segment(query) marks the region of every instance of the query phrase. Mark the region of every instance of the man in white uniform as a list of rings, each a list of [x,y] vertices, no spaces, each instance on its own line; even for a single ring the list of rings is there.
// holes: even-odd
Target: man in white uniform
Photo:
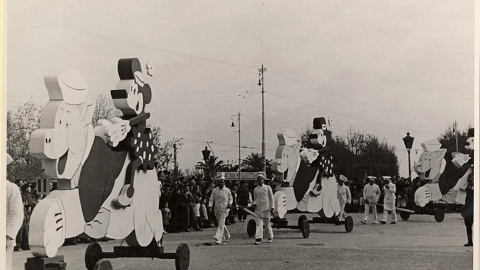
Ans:
[[[12,270],[12,263],[13,251],[15,244],[15,239],[23,223],[24,215],[24,206],[22,200],[20,191],[18,186],[8,180],[4,181],[4,185],[6,188],[6,193],[7,197],[6,204],[6,270]],[[7,164],[13,161],[11,157],[7,153]]]
[[[270,186],[264,184],[265,177],[263,173],[257,173],[257,186],[254,190],[254,201],[252,206],[255,210],[256,217],[255,218],[256,223],[255,244],[259,245],[263,239],[263,228],[265,223],[265,228],[267,236],[268,241],[266,242],[271,243],[273,239],[273,232],[272,227],[270,221],[271,214],[273,214],[274,208],[274,199],[272,190]]]
[[[375,177],[371,176],[368,176],[368,179],[369,183],[365,185],[364,189],[363,194],[365,205],[364,219],[360,222],[366,225],[368,220],[370,208],[372,208],[374,219],[373,223],[376,224],[378,223],[377,218],[377,213],[376,204],[378,201],[379,197],[381,193],[379,186],[375,184]]]
[[[218,227],[214,239],[216,240],[216,244],[221,244],[224,238],[226,242],[230,237],[230,235],[225,225],[225,221],[233,202],[233,198],[229,189],[223,185],[226,185],[224,181],[225,177],[223,174],[217,182],[218,186],[212,191],[209,202],[209,208],[211,212],[213,207],[214,213],[216,218],[218,222]]]
[[[392,183],[390,177],[384,177],[384,205],[383,218],[381,222],[382,224],[386,224],[388,212],[391,212],[392,218],[391,224],[395,224],[397,223],[397,219],[395,207],[396,198],[395,191],[396,193],[396,188],[395,184]]]
[[[337,192],[337,196],[339,200],[340,206],[340,211],[339,220],[341,221],[345,220],[346,216],[345,209],[345,205],[351,203],[351,195],[349,187],[346,186],[345,183],[348,179],[344,176],[340,175],[338,182]]]

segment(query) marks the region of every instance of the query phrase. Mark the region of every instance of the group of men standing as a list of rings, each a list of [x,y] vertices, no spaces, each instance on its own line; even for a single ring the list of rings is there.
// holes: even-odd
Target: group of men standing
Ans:
[[[364,218],[360,223],[367,224],[369,216],[370,209],[372,209],[374,219],[373,224],[378,224],[377,213],[377,206],[381,191],[379,187],[375,182],[376,178],[372,176],[368,176],[368,182],[364,188],[363,195],[365,206]],[[384,190],[383,217],[380,223],[385,225],[387,222],[388,213],[391,213],[391,217],[392,219],[391,224],[397,224],[397,219],[395,207],[396,198],[395,194],[396,190],[396,186],[392,183],[390,178],[386,177],[384,179]]]
[[[257,186],[254,190],[254,200],[251,207],[255,210],[256,231],[255,240],[255,244],[258,245],[262,242],[263,238],[264,224],[266,229],[267,242],[270,243],[273,241],[273,230],[270,222],[270,218],[274,210],[274,203],[273,192],[270,186],[264,184],[265,176],[263,173],[257,173]],[[213,190],[209,200],[209,208],[214,213],[218,223],[218,227],[215,236],[214,234],[215,243],[220,244],[229,240],[230,234],[225,224],[225,220],[233,204],[233,199],[231,191],[225,185],[224,177],[221,177],[217,182],[217,187]],[[240,206],[245,207],[244,203],[240,204]]]

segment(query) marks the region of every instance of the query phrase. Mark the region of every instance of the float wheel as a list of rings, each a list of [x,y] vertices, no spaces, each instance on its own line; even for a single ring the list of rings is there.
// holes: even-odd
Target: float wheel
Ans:
[[[254,219],[250,219],[247,224],[247,233],[249,237],[254,237],[256,232],[256,223]]]
[[[184,243],[180,243],[182,244],[179,244],[176,250],[176,254],[175,261],[176,270],[186,270],[189,268],[190,256],[190,251],[188,245]]]
[[[442,208],[437,208],[436,210],[435,208],[434,216],[436,221],[438,222],[442,222],[444,220],[445,214],[445,210]]]
[[[301,231],[303,238],[308,238],[310,234],[310,226],[308,220],[304,220],[303,223],[302,228],[301,226]]]
[[[105,259],[100,259],[95,265],[94,270],[113,270],[113,268],[111,262]]]
[[[346,232],[351,232],[353,229],[354,225],[353,218],[351,216],[347,216],[345,219],[345,228]]]
[[[400,216],[402,220],[407,221],[409,218],[411,214],[407,212],[402,212],[404,211],[400,212]]]
[[[97,243],[93,243],[89,245],[88,246],[85,253],[85,265],[88,270],[94,270],[96,265],[98,261],[102,259],[103,253],[101,246]]]
[[[298,219],[298,223],[297,224],[301,231],[302,230],[304,229],[302,228],[304,224],[305,219],[307,221],[308,221],[307,217],[304,215],[300,215]]]

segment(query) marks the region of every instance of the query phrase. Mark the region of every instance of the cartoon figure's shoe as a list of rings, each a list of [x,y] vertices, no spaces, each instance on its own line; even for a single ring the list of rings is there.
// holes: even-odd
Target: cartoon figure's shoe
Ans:
[[[44,198],[46,199],[41,200],[34,210],[30,220],[30,228],[37,228],[34,230],[29,230],[29,242],[32,254],[38,257],[54,257],[57,253],[59,247],[61,247],[65,239],[65,222],[64,218],[65,216],[63,206],[59,199]]]
[[[310,191],[310,195],[313,196],[317,196],[321,194],[322,186],[320,184],[316,184],[312,190]]]
[[[134,190],[132,186],[131,188],[131,185],[124,185],[121,190],[119,196],[112,201],[121,207],[125,207],[131,205],[133,201],[134,194]]]

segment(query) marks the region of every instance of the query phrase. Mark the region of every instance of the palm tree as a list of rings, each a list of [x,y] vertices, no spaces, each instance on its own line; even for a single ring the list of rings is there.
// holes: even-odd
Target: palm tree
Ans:
[[[263,167],[262,158],[263,158],[262,154],[256,153],[251,153],[250,155],[245,158],[242,162],[242,166],[244,166],[246,171],[263,171]]]
[[[222,169],[223,165],[223,161],[217,161],[218,157],[213,155],[211,157],[210,155],[207,161],[200,162],[199,161],[195,167],[197,169],[202,169],[205,173],[207,178],[210,179],[214,179],[216,175],[216,173]]]

